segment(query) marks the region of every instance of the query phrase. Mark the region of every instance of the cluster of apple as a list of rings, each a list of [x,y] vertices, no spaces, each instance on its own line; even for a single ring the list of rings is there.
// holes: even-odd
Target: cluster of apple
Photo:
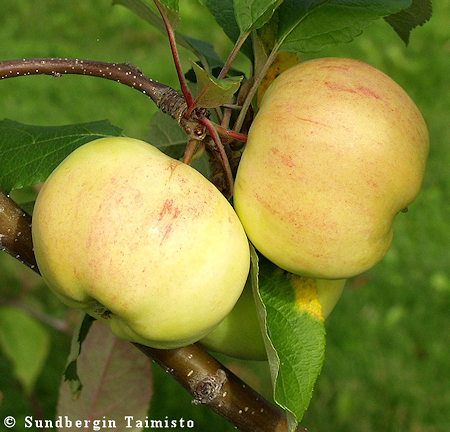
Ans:
[[[287,272],[315,279],[324,317],[331,312],[347,279],[372,267],[384,256],[391,243],[393,218],[414,200],[420,189],[428,153],[428,132],[420,112],[402,88],[380,71],[358,60],[327,58],[304,62],[282,73],[269,87],[250,129],[247,143],[236,176],[233,207],[211,183],[193,168],[169,157],[147,143],[129,138],[106,138],[93,141],[78,148],[61,163],[46,181],[37,198],[33,216],[33,237],[36,257],[40,271],[48,285],[63,302],[101,319],[121,338],[159,348],[173,348],[200,341],[208,348],[244,357],[250,334],[261,334],[251,289],[247,283],[250,263],[249,240],[262,255]],[[253,358],[264,358],[262,336],[257,348],[247,355]]]

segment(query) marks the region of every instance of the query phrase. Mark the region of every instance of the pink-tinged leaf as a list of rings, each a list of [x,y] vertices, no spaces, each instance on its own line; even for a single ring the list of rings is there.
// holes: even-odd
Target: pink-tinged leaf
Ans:
[[[116,430],[139,431],[143,430],[139,423],[144,421],[148,412],[153,391],[153,387],[150,360],[129,342],[123,341],[114,336],[107,326],[97,320],[92,326],[82,346],[81,353],[77,361],[77,372],[83,386],[80,397],[74,402],[69,386],[66,381],[61,384],[57,412],[57,418],[65,431],[88,431],[114,427]]]

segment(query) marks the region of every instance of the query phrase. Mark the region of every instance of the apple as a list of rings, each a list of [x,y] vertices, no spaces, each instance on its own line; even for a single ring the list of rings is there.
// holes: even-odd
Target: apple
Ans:
[[[216,327],[235,305],[244,287],[249,272],[250,256],[248,240],[241,224],[231,205],[215,186],[193,168],[169,157],[145,142],[123,137],[97,139],[76,149],[58,166],[45,182],[37,198],[33,214],[32,233],[36,258],[40,272],[50,288],[64,303],[103,320],[119,338],[158,348],[175,348],[195,342]]]
[[[260,361],[267,360],[266,348],[254,298],[250,277],[238,301],[232,310],[220,324],[211,332],[199,341],[200,345],[211,351],[239,359]],[[302,290],[315,290],[321,309],[321,314],[324,320],[330,315],[341,295],[347,280],[330,280],[306,278],[291,274],[292,287],[300,294]],[[288,274],[271,263],[266,262],[264,271],[269,273],[280,272],[280,276]],[[298,295],[299,306],[302,306],[302,296]],[[310,296],[305,296],[305,300]]]
[[[265,345],[258,317],[250,280],[250,277],[239,299],[232,310],[218,326],[211,332],[199,341],[200,345],[208,350],[235,358],[247,360],[266,360],[267,358]]]
[[[249,131],[248,140],[237,171],[234,193],[234,206],[250,240],[258,250],[270,260],[287,271],[312,278],[343,279],[357,275],[374,266],[387,252],[393,237],[393,220],[397,214],[408,207],[416,197],[421,186],[429,150],[429,138],[426,124],[416,105],[402,88],[389,77],[377,69],[361,61],[343,58],[323,58],[304,62],[285,71],[273,81],[266,93]]]

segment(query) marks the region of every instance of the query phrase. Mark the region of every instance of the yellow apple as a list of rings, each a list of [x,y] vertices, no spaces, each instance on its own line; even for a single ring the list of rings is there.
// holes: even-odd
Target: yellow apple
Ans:
[[[266,349],[254,298],[250,277],[241,296],[232,310],[222,322],[211,332],[198,342],[208,350],[243,360],[267,360]],[[307,278],[291,275],[291,286],[297,293],[297,306],[306,308],[310,305],[303,304],[315,296],[320,304],[323,319],[327,318],[333,310],[343,291],[346,280],[328,280]],[[278,271],[287,274],[271,263],[266,263],[266,272]],[[302,295],[301,291],[314,290],[310,295]],[[283,282],[288,279],[283,277]]]
[[[343,279],[356,275],[370,268],[382,259],[391,244],[393,233],[392,223],[396,215],[409,206],[418,194],[422,182],[429,149],[428,131],[421,113],[405,91],[389,77],[377,69],[361,61],[342,58],[323,58],[304,62],[286,71],[276,78],[267,91],[249,132],[248,140],[237,173],[234,194],[234,206],[250,240],[263,255],[282,268],[293,273],[314,278]]]
[[[35,254],[40,272],[50,288],[67,305],[84,310],[89,314],[104,321],[118,337],[158,348],[174,348],[195,342],[216,327],[234,306],[244,287],[248,274],[250,258],[248,241],[240,221],[226,198],[205,178],[191,167],[167,156],[151,145],[138,140],[126,138],[103,138],[83,145],[70,154],[49,177],[38,195],[33,214],[32,230]]]

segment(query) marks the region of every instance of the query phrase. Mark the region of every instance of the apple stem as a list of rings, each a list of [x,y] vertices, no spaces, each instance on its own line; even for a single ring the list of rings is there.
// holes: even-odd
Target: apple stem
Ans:
[[[232,131],[224,128],[218,125],[213,122],[210,122],[213,124],[217,131],[219,135],[220,136],[228,138],[231,138],[239,141],[246,142],[248,138],[246,134],[244,134]]]
[[[253,98],[257,92],[258,88],[266,74],[268,70],[272,64],[279,50],[280,44],[277,44],[273,49],[263,66],[258,75],[255,79],[245,99],[238,117],[234,125],[233,131],[239,132],[245,120],[246,115],[251,103]]]
[[[208,353],[199,346],[195,344],[182,348],[169,350],[156,349],[137,344],[133,344],[168,373],[192,395],[194,404],[203,404],[211,409],[242,431],[247,432],[287,432],[287,421],[284,414],[246,384]],[[0,249],[12,256],[39,274],[33,248],[31,230],[31,217],[4,192],[0,189],[0,245]],[[298,426],[296,432],[307,432],[304,428]]]
[[[214,155],[219,162],[222,167],[223,171],[226,181],[226,190],[221,190],[223,194],[230,199],[233,193],[234,179],[228,156],[225,150],[224,146],[218,133],[214,125],[208,118],[202,118],[198,121],[205,126],[209,134],[211,139],[205,140],[205,143],[207,147]]]
[[[231,66],[236,56],[240,50],[245,41],[251,33],[252,32],[247,32],[241,35],[240,35],[235,44],[219,74],[217,78],[220,79],[226,78],[225,77]]]
[[[164,11],[157,0],[153,0],[163,20],[167,33],[172,54],[178,78],[180,85],[181,90],[183,94],[188,107],[188,112],[190,112],[190,109],[193,105],[194,100],[191,92],[188,86],[182,70],[181,64],[177,48],[176,43],[175,33],[173,28]]]
[[[195,139],[190,139],[187,146],[183,157],[182,162],[189,165],[192,161],[198,149],[199,149],[200,141]]]

